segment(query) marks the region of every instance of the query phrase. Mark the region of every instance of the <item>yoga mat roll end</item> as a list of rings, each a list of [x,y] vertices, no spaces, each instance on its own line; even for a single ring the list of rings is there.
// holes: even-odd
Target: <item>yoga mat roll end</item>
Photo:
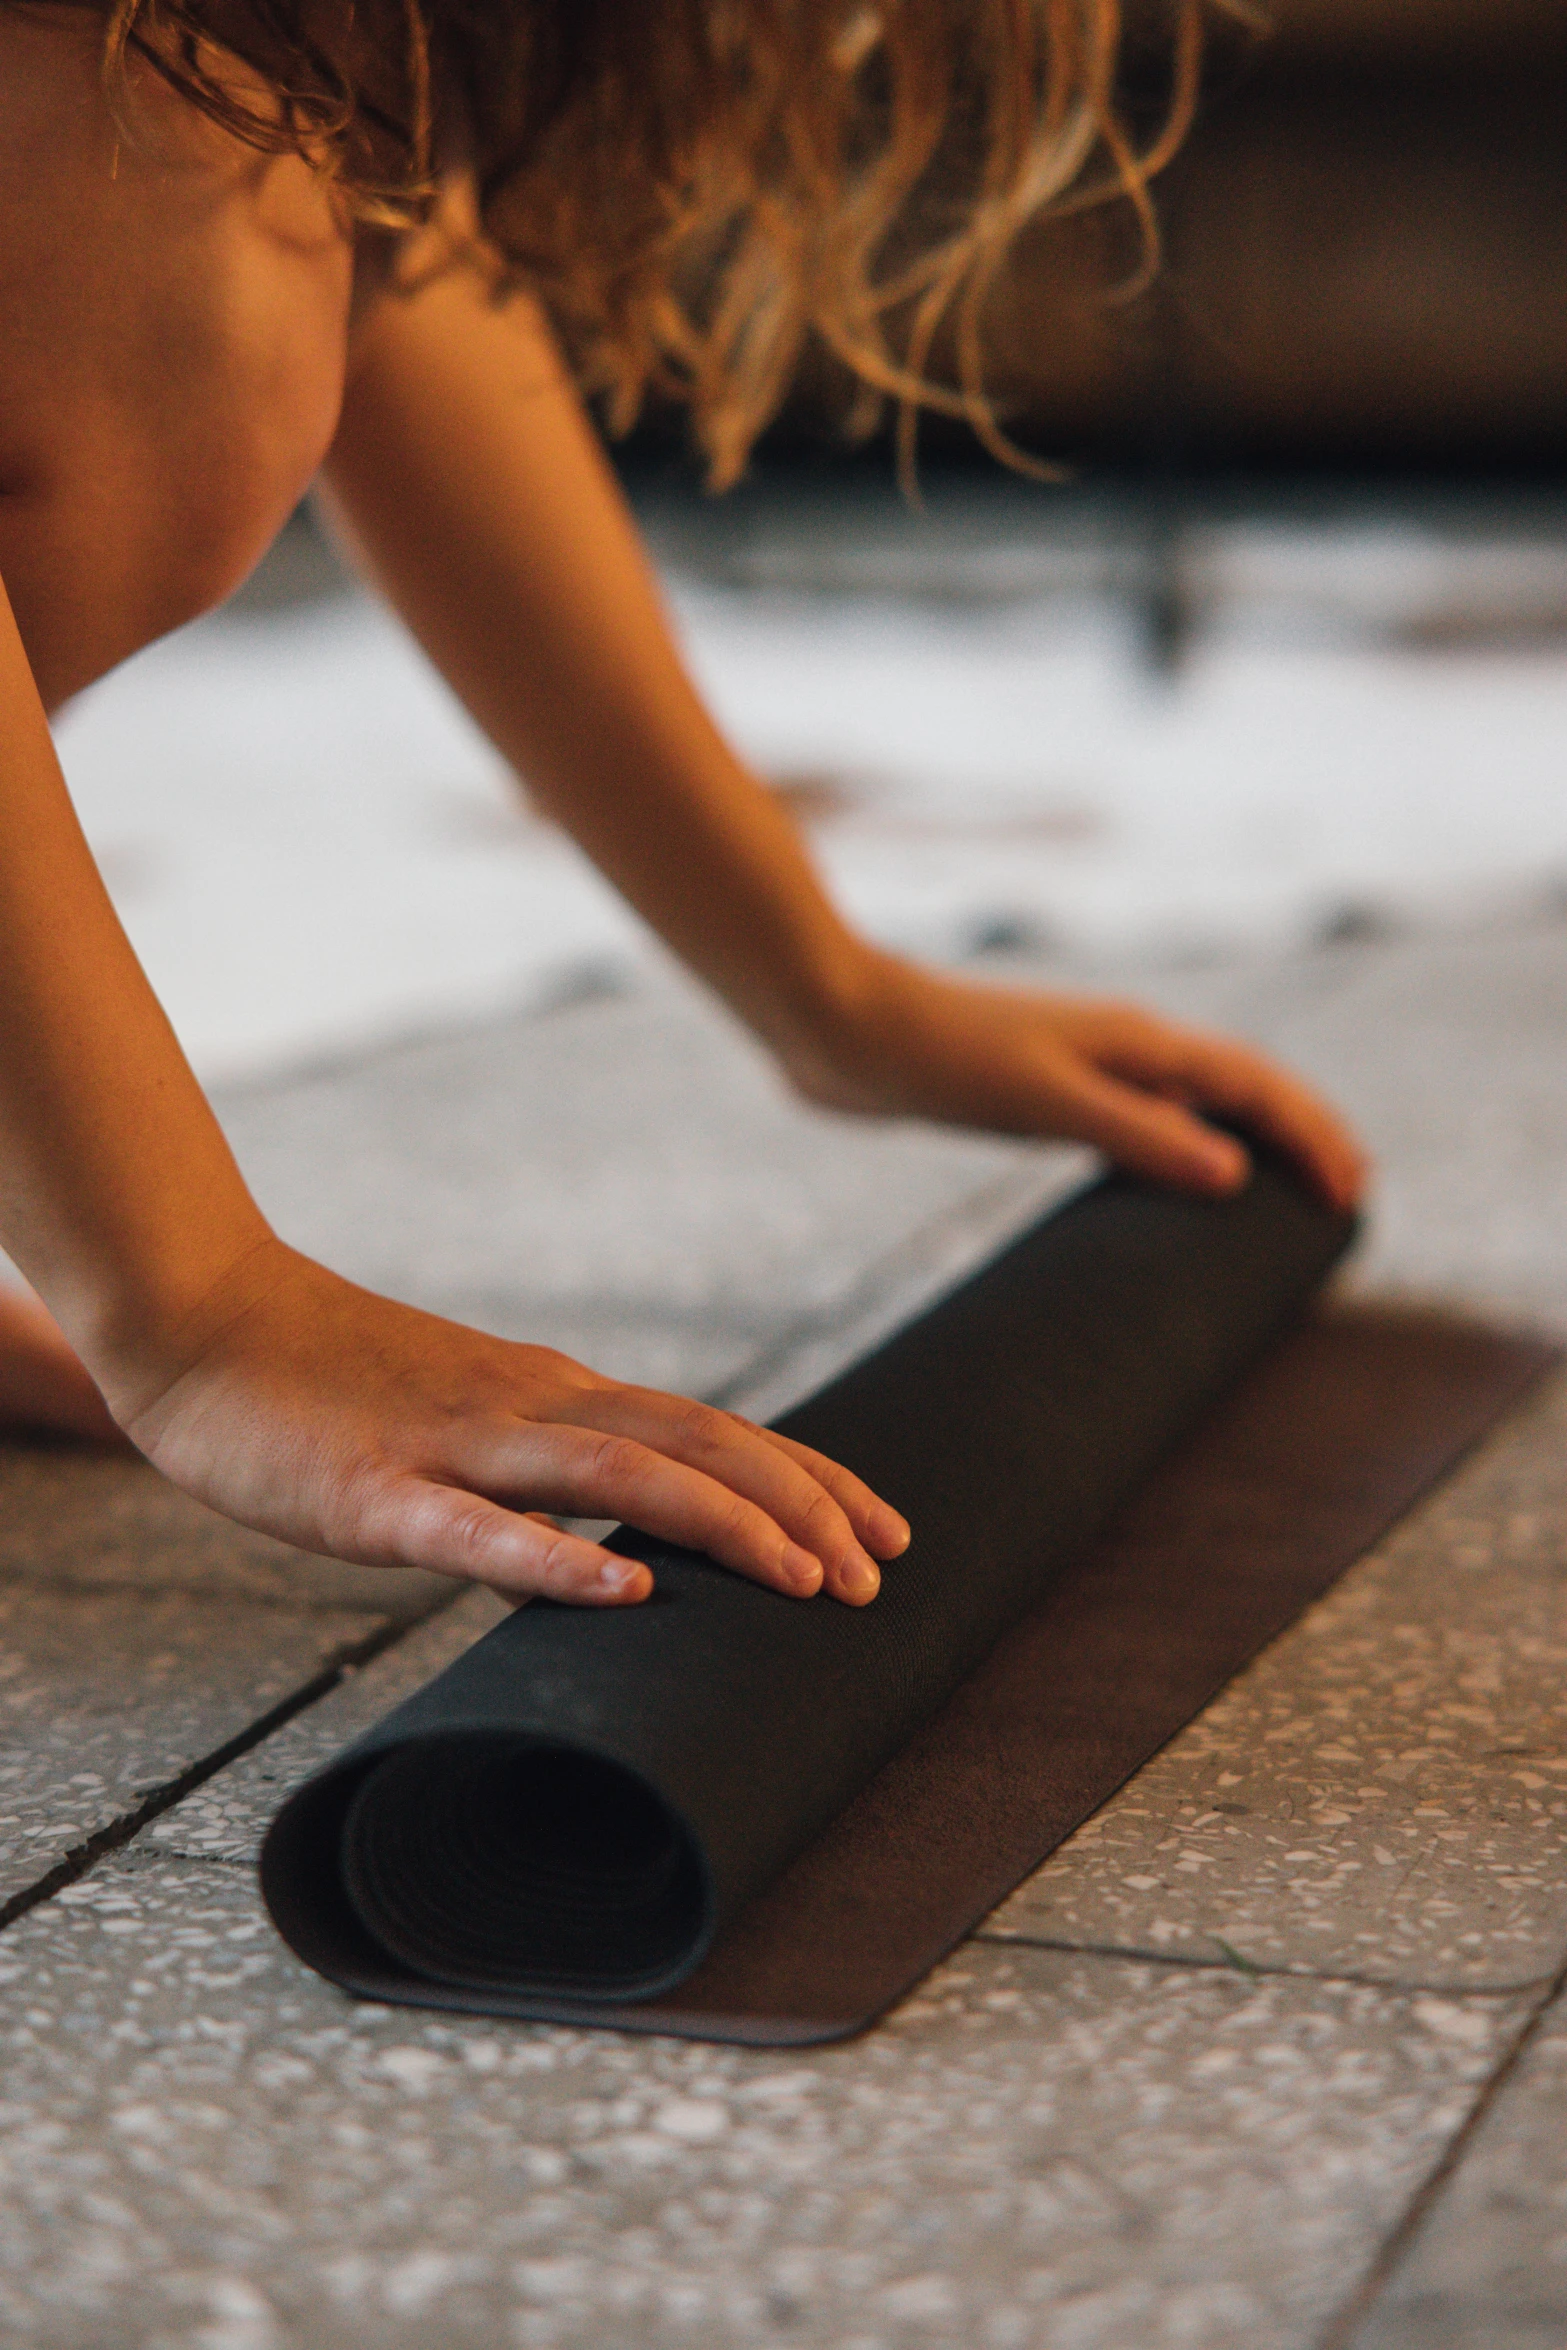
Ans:
[[[262,1891],[280,1932],[306,1962],[347,1987],[386,1997],[393,1983],[484,1996],[544,2000],[583,1996],[608,2003],[657,1996],[685,1977],[706,1953],[713,1937],[715,1901],[704,1858],[688,1827],[640,1774],[584,1749],[488,1728],[413,1738],[350,1758],[297,1791],[271,1824],[261,1854]]]

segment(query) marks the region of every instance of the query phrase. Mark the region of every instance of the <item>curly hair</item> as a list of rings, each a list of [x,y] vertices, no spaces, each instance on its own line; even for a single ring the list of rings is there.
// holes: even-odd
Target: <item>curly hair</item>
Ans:
[[[333,176],[354,216],[404,227],[428,217],[445,170],[471,170],[499,293],[524,284],[544,301],[612,432],[629,430],[650,394],[686,402],[715,488],[734,481],[814,338],[858,388],[845,421],[852,433],[872,430],[887,398],[899,403],[899,455],[908,467],[920,408],[961,415],[997,454],[1021,463],[985,392],[985,307],[1021,227],[1120,193],[1138,208],[1148,266],[1156,249],[1148,181],[1180,144],[1196,102],[1205,5],[1244,16],[1246,0],[1160,0],[1167,65],[1155,120],[1138,131],[1119,92],[1123,0],[104,0],[106,86],[115,99],[137,54],[215,121],[260,150],[299,152]],[[225,53],[252,71],[224,74]]]

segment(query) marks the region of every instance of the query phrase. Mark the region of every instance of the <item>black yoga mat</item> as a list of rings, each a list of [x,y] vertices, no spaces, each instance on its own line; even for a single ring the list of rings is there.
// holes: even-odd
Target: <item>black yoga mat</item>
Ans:
[[[623,1531],[615,1543],[654,1567],[655,1596],[638,1609],[587,1612],[534,1603],[511,1618],[292,1797],[267,1836],[261,1874],[274,1921],[302,1958],[350,1990],[379,2000],[778,2044],[840,2037],[872,2020],[1348,1564],[1552,1357],[1544,1347],[1438,1323],[1360,1314],[1290,1329],[1352,1235],[1284,1170],[1265,1163],[1239,1198],[1205,1204],[1112,1176],[1042,1221],[950,1296],[779,1424],[849,1463],[909,1513],[916,1539],[868,1610],[778,1598],[681,1551]]]

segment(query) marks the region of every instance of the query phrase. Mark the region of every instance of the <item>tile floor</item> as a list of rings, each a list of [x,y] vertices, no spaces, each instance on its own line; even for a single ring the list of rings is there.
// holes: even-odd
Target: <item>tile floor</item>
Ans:
[[[254,1842],[286,1787],[494,1620],[486,1597],[300,1559],[168,1496],[135,1464],[15,1447],[0,1460],[0,1831],[13,1915],[0,1940],[0,2339],[23,2350],[630,2350],[631,2344],[746,2350],[1553,2350],[1567,2338],[1567,1868],[1565,1382],[1547,1387],[1060,1852],[887,2024],[857,2044],[795,2057],[354,2007],[301,1968],[270,1933],[253,1886]],[[571,1346],[621,1371],[780,1403],[1071,1179],[1064,1156],[902,1128],[871,1131],[797,1109],[700,1001],[658,974],[614,992],[228,1093],[222,1105],[243,1160],[289,1236],[408,1296]],[[1359,1111],[1384,1163],[1381,1210],[1358,1280],[1501,1310],[1567,1335],[1567,1112],[1560,1080],[1567,922],[1539,921],[1141,974],[1175,1008],[1249,1027],[1307,1062]]]

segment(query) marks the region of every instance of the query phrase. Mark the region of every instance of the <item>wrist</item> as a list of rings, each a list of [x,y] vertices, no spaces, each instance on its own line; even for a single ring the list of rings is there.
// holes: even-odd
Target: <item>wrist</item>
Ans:
[[[171,1261],[117,1268],[75,1314],[67,1303],[56,1312],[121,1427],[129,1431],[211,1346],[220,1333],[283,1277],[293,1254],[257,1213],[219,1234],[207,1234],[200,1248],[186,1247]]]
[[[840,952],[821,966],[768,1039],[792,1084],[807,1098],[837,1109],[864,1111],[880,1108],[885,1088],[888,1033],[896,1001],[912,974],[903,959],[847,932]]]

